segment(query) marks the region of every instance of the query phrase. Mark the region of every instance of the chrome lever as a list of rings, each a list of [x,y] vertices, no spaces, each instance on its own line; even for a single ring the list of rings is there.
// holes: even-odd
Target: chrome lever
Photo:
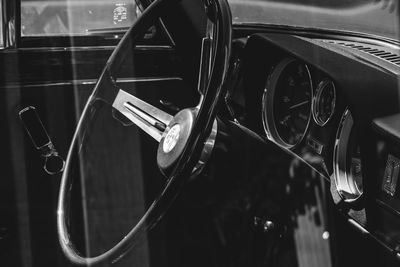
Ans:
[[[139,109],[129,102],[125,102],[123,105],[125,109],[129,111],[133,114],[139,117],[145,122],[149,124],[161,132],[164,132],[167,126],[167,125],[148,114]]]
[[[165,130],[172,120],[173,116],[157,108],[122,90],[119,90],[118,94],[115,99],[112,106],[127,118],[134,124],[140,128],[152,137],[159,143]]]
[[[210,37],[206,37],[202,39],[202,40],[200,64],[199,74],[198,85],[197,84],[199,94],[203,96],[204,96],[205,92],[207,88],[209,78],[211,70],[211,57],[212,40]]]
[[[59,155],[52,142],[39,116],[36,111],[36,108],[32,106],[28,106],[19,112],[19,116],[23,123],[24,127],[28,134],[33,144],[38,151],[40,151],[41,156],[46,160],[43,167],[46,172],[50,175],[54,175],[59,173],[64,170],[65,162],[63,158]]]

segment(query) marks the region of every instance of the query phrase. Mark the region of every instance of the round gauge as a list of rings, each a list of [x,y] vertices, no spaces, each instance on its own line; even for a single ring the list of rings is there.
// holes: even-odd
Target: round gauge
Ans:
[[[330,120],[333,115],[335,108],[336,97],[336,93],[335,86],[333,82],[329,80],[325,80],[320,82],[317,89],[314,97],[313,98],[312,112],[314,120],[318,125],[323,126]]]
[[[359,198],[363,192],[363,181],[360,148],[357,138],[356,130],[355,129],[352,116],[349,110],[346,110],[341,120],[337,134],[334,151],[334,177],[337,191],[346,202],[351,202]]]
[[[269,77],[263,97],[263,121],[265,130],[268,138],[274,141],[280,145],[287,148],[291,148],[298,144],[303,139],[308,127],[311,114],[312,84],[311,78],[308,66],[304,63],[298,60],[291,58],[286,58],[278,64]]]

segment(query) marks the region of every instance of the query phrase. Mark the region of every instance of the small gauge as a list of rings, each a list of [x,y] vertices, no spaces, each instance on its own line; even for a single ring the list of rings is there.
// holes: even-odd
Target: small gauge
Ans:
[[[335,109],[336,97],[336,93],[335,86],[333,82],[329,80],[324,80],[319,83],[317,90],[313,99],[312,110],[313,117],[315,121],[319,126],[323,126],[327,124],[332,117],[334,113]]]

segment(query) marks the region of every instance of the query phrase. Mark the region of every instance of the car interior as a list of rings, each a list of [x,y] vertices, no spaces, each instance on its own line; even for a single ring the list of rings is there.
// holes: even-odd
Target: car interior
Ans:
[[[139,266],[147,267],[246,266],[301,267],[400,266],[400,93],[400,6],[392,0],[328,1],[258,0],[2,0],[0,38],[0,110],[3,176],[0,180],[0,266],[40,267],[45,266]],[[342,31],[341,16],[355,22]]]

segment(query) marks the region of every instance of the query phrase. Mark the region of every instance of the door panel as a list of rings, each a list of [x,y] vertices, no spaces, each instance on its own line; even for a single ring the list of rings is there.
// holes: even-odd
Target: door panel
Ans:
[[[7,131],[2,131],[2,140],[7,140],[3,153],[2,161],[7,179],[2,179],[1,194],[2,200],[0,205],[3,212],[0,223],[0,231],[5,231],[4,238],[0,240],[0,247],[8,248],[1,251],[2,262],[10,266],[70,266],[61,251],[56,234],[56,210],[59,185],[61,174],[50,176],[43,169],[43,159],[33,145],[17,115],[20,110],[28,106],[35,106],[59,154],[65,158],[77,121],[87,99],[94,87],[96,80],[114,47],[91,47],[93,48],[39,49],[20,49],[0,51],[0,61],[5,67],[0,74],[0,90],[3,106],[1,104],[3,125],[8,125]],[[169,109],[158,100],[168,103],[177,95],[181,96],[174,106],[187,107],[198,101],[193,97],[193,91],[186,88],[181,78],[180,61],[174,50],[164,46],[141,46],[128,57],[122,68],[118,86],[128,91],[134,87],[140,97],[164,109]],[[140,253],[141,257],[126,257],[120,265],[138,263],[147,267],[149,259],[148,253]],[[113,188],[115,194],[120,193],[130,199],[126,187]],[[154,160],[148,152],[141,155],[132,154],[132,159],[124,160],[136,160],[144,155],[149,161]],[[141,194],[151,195],[153,183],[147,183]],[[112,139],[116,146],[123,145],[126,140]],[[154,170],[146,171],[151,165],[143,167],[142,173],[149,173],[154,176]],[[144,138],[140,133],[134,138],[138,143]],[[118,219],[118,212],[125,213],[123,209],[114,214]],[[96,191],[96,185],[92,185],[91,189]]]

